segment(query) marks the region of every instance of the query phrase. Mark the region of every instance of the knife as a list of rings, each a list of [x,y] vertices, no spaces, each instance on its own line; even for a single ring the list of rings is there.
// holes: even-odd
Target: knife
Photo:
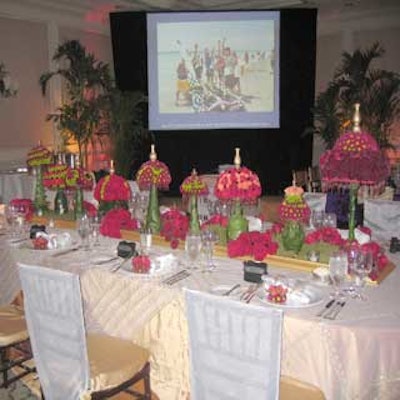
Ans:
[[[228,296],[235,290],[241,286],[240,284],[237,284],[235,285],[231,288],[222,294],[224,296]]]
[[[80,247],[76,247],[62,251],[52,254],[52,257],[56,257],[64,255],[69,253],[72,252],[76,251],[80,249]]]
[[[346,303],[345,301],[341,302],[338,302],[338,304],[334,311],[330,314],[328,318],[332,320],[334,320],[337,316],[341,310],[342,310]]]
[[[320,312],[315,316],[320,317],[322,317],[324,313],[328,311],[330,307],[334,304],[335,300],[333,299],[332,299],[324,306],[324,308],[320,310]]]

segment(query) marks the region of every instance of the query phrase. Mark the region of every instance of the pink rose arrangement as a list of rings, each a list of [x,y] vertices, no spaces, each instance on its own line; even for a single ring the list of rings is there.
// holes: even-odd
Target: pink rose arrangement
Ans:
[[[107,212],[102,219],[100,227],[100,233],[105,236],[116,238],[121,238],[121,230],[137,230],[139,226],[138,221],[132,218],[130,212],[123,208],[114,208]]]
[[[169,169],[166,164],[158,160],[150,160],[142,164],[136,175],[136,180],[140,190],[148,190],[154,185],[159,189],[164,190],[168,189],[172,179],[170,174]]]
[[[32,218],[34,214],[34,205],[31,199],[15,198],[10,201],[10,205],[17,208],[19,212],[23,214],[26,221],[30,221]]]
[[[209,191],[208,192],[208,187],[207,185],[202,178],[198,176],[196,170],[193,170],[191,175],[186,178],[185,178],[180,187],[180,191],[182,195],[191,196],[189,195],[194,195],[198,196],[207,195]]]
[[[305,238],[305,244],[311,244],[321,242],[323,242],[341,247],[346,243],[346,240],[342,239],[341,235],[337,229],[332,227],[323,227],[318,229],[307,234]]]
[[[85,200],[83,202],[83,206],[85,211],[89,217],[92,217],[96,215],[97,213],[97,209],[94,204],[91,203]]]
[[[233,167],[235,168],[230,168],[220,174],[215,184],[214,193],[219,200],[239,200],[242,202],[254,202],[261,194],[261,185],[258,176],[248,168],[244,167]]]
[[[170,242],[171,248],[177,248],[179,244],[179,240],[184,240],[188,231],[189,225],[189,218],[184,214],[175,208],[173,208],[161,215],[161,229],[160,233],[164,238],[166,240]]]
[[[94,198],[99,201],[109,202],[116,201],[127,201],[131,199],[131,190],[129,184],[126,179],[118,175],[114,174],[110,174],[100,179],[95,188],[94,193]]]
[[[149,257],[145,255],[138,255],[132,259],[132,271],[136,273],[147,273],[150,271],[151,265],[151,261]]]
[[[229,241],[227,247],[229,257],[240,257],[249,256],[254,257],[255,260],[260,261],[264,259],[268,255],[276,254],[278,247],[278,243],[273,240],[273,235],[271,231],[264,232],[252,231],[250,232],[244,232],[239,235],[237,239]]]

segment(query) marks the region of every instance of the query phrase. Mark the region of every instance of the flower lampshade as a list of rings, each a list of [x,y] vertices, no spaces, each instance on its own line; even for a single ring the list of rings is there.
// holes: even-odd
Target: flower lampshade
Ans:
[[[359,113],[359,104],[356,104],[356,109],[354,119],[354,129],[340,136],[332,149],[327,151],[320,156],[320,167],[322,184],[324,190],[335,187],[349,188],[350,192],[349,227],[349,239],[354,241],[355,215],[354,217],[357,192],[360,186],[367,186],[373,190],[378,190],[384,186],[386,180],[390,173],[390,168],[388,160],[371,134],[361,131],[359,125],[360,120]]]
[[[27,164],[29,168],[31,168],[44,165],[48,165],[52,163],[52,161],[53,155],[51,151],[42,145],[40,141],[39,141],[38,145],[34,147],[28,152],[27,157]]]
[[[99,203],[105,211],[113,208],[119,205],[124,206],[131,198],[131,190],[128,181],[122,177],[113,173],[108,174],[99,180],[99,181],[96,185],[94,192],[94,197]]]
[[[66,178],[68,170],[68,166],[64,164],[51,164],[43,174],[43,185],[49,189],[62,189],[67,186],[66,182]]]
[[[258,176],[249,169],[240,165],[241,162],[239,153],[240,149],[236,147],[236,153],[234,161],[235,166],[226,170],[220,174],[215,184],[214,193],[217,198],[223,201],[238,200],[242,203],[256,201],[261,194],[261,185]]]
[[[180,187],[180,190],[182,195],[190,198],[190,229],[192,233],[200,233],[200,224],[198,215],[197,200],[197,196],[203,196],[209,193],[208,187],[204,180],[199,177],[196,170],[193,168],[192,174],[186,178],[185,178]]]
[[[72,188],[81,188],[84,190],[91,190],[94,184],[93,175],[88,171],[81,167],[76,168],[74,169],[69,167],[67,171],[65,179],[66,179],[66,183],[67,187]]]
[[[309,207],[305,201],[303,197],[304,191],[302,187],[296,186],[295,180],[291,186],[287,187],[284,191],[284,198],[278,209],[280,220],[284,223],[288,221],[297,221],[303,223],[308,223],[310,216],[311,212]]]
[[[227,230],[228,239],[235,239],[243,232],[248,231],[248,222],[243,216],[242,204],[255,202],[261,194],[261,185],[258,176],[248,168],[241,166],[240,149],[235,148],[234,167],[227,169],[220,174],[215,184],[214,193],[217,198],[223,201],[234,201],[234,210],[229,220]]]
[[[157,159],[157,155],[155,151],[155,146],[151,144],[151,150],[149,160],[141,165],[136,176],[136,180],[140,190],[150,190],[149,203],[146,218],[146,228],[150,229],[154,232],[158,233],[160,231],[161,225],[160,213],[158,203],[158,195],[157,190],[167,190],[172,180],[168,166]]]
[[[154,185],[157,189],[166,190],[168,189],[172,179],[170,174],[169,169],[166,164],[158,160],[157,159],[157,155],[153,144],[151,147],[150,160],[142,164],[138,171],[136,176],[136,180],[140,190],[148,190]]]

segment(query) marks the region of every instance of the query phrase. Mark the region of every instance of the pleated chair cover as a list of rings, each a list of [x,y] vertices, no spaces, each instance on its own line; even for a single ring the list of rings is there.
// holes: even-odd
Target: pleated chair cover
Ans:
[[[400,201],[376,200],[368,199],[364,201],[364,225],[368,227],[372,230],[372,240],[390,240],[391,237],[400,237]]]
[[[222,298],[205,293],[187,290],[185,293],[188,319],[191,367],[191,400],[198,400],[273,400],[279,398],[279,389],[282,321],[283,315],[281,310],[264,308]]]
[[[89,384],[89,370],[79,277],[70,273],[42,267],[19,264],[19,272],[24,295],[25,313],[35,362],[43,393],[46,400],[78,400]]]

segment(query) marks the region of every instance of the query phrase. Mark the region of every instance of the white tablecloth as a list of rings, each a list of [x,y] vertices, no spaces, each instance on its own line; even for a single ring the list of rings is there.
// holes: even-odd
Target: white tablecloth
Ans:
[[[81,275],[82,287],[85,305],[85,319],[89,330],[96,330],[131,339],[151,349],[152,379],[153,389],[162,400],[188,399],[189,390],[189,373],[186,316],[181,288],[186,287],[201,290],[209,290],[220,284],[232,285],[238,282],[244,287],[248,285],[243,279],[241,262],[237,260],[217,258],[217,270],[212,273],[193,271],[190,277],[170,287],[163,286],[158,279],[147,279],[123,270],[112,274],[108,265],[97,267],[88,262],[99,255],[99,251],[89,254],[79,251],[58,257],[52,257],[49,252],[16,248],[8,245],[3,237],[1,245],[0,268],[0,303],[10,302],[19,289],[16,261],[21,261],[77,271]],[[396,400],[400,399],[400,268],[400,253],[391,256],[398,266],[380,286],[366,288],[367,301],[349,300],[336,321],[322,320],[315,316],[321,305],[309,308],[285,310],[282,364],[282,373],[316,385],[324,391],[327,400]],[[282,272],[296,277],[309,278],[308,274],[270,267],[269,273]],[[103,239],[103,251],[111,254],[116,246],[117,240]],[[263,304],[259,299],[255,298],[252,302]],[[157,249],[158,253],[172,249]],[[174,251],[175,256],[181,255],[180,251]],[[323,288],[328,297],[329,288]],[[175,271],[183,267],[175,265]]]

